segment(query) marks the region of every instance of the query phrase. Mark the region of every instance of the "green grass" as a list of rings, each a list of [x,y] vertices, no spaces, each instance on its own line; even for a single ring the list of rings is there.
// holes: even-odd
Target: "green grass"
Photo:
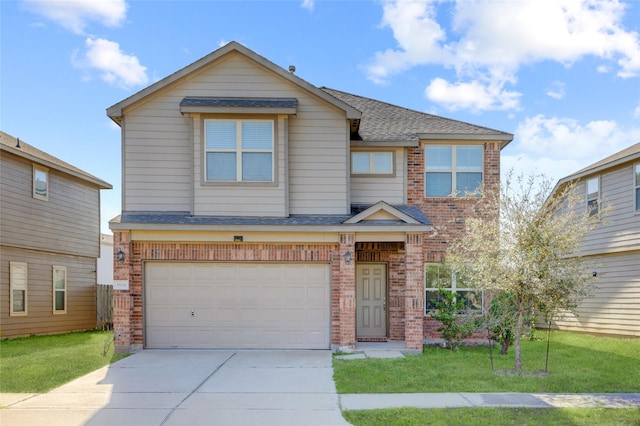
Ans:
[[[113,332],[105,331],[89,331],[47,336],[36,336],[4,340],[0,342],[0,392],[7,393],[41,393],[52,389],[115,361],[127,356],[127,354],[114,354],[113,344],[108,344],[113,337]]]
[[[413,408],[398,409],[373,410],[361,411],[343,411],[343,417],[355,426],[392,426],[396,425],[409,426],[435,425],[460,426],[486,425],[499,426],[505,425],[532,426],[545,425],[590,426],[594,425],[605,426],[640,426],[640,409],[566,408],[454,408],[424,410]]]
[[[402,359],[333,360],[334,376],[339,393],[418,393],[441,392],[516,392],[585,393],[640,392],[640,339],[621,339],[591,336],[564,332],[552,332],[548,376],[542,377],[530,374],[544,369],[546,341],[540,340],[522,342],[524,376],[505,375],[492,372],[487,346],[462,347],[456,352],[433,346],[425,347],[422,355],[408,355]],[[514,364],[513,348],[507,355],[501,356],[494,350],[495,371],[513,370]]]

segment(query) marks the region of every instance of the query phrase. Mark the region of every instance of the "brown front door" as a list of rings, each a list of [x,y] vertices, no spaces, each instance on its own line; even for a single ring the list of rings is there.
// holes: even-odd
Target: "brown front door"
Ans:
[[[386,302],[387,280],[387,273],[386,264],[356,264],[356,312],[357,338],[385,338],[387,333]]]

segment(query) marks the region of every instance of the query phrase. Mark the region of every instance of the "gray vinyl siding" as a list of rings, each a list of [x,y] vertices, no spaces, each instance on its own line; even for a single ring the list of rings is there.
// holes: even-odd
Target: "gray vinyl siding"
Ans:
[[[123,211],[186,211],[204,215],[285,216],[290,213],[345,214],[348,204],[347,177],[347,122],[344,112],[305,91],[240,54],[229,54],[160,91],[150,99],[131,105],[125,112],[124,127],[123,174],[124,178]],[[297,114],[286,119],[282,117],[278,120],[277,177],[276,185],[218,185],[202,184],[202,125],[195,122],[216,115],[203,115],[192,118],[180,114],[179,103],[186,96],[278,97],[292,97],[298,100]]]
[[[96,325],[96,300],[95,296],[96,268],[96,258],[65,255],[3,246],[0,249],[0,290],[3,297],[0,297],[0,338],[37,334],[48,334],[93,329]],[[27,316],[9,316],[9,278],[10,262],[27,262]],[[54,265],[67,267],[67,314],[53,314],[52,269]]]
[[[595,284],[596,288],[592,297],[585,299],[581,302],[577,311],[578,315],[568,314],[561,320],[553,323],[555,327],[564,330],[620,336],[640,337],[640,250],[628,253],[599,256],[588,259],[592,270],[597,273],[598,278]]]
[[[388,203],[395,204],[402,204],[406,203],[406,159],[404,149],[382,149],[379,151],[394,151],[394,158],[395,162],[394,167],[395,172],[394,176],[363,176],[351,175],[351,202],[355,204],[371,204],[382,200]],[[363,150],[368,152],[372,150]]]
[[[619,168],[610,170],[600,174],[600,190],[602,201],[602,205],[605,209],[610,208],[602,221],[602,226],[588,235],[585,241],[583,253],[588,255],[604,253],[619,252],[630,250],[640,250],[640,214],[635,212],[635,190],[632,164],[628,164]],[[584,180],[578,188],[586,196]]]
[[[34,199],[32,195],[32,162],[3,152],[0,176],[0,245],[11,246],[98,258],[99,254],[99,241],[100,195],[98,187],[54,169],[48,170],[48,201]]]

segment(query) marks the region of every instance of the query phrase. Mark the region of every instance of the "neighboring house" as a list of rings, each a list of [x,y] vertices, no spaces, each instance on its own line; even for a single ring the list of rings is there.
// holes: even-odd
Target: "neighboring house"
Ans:
[[[46,334],[91,329],[96,327],[96,261],[99,255],[100,240],[100,190],[112,188],[110,184],[89,174],[5,133],[0,133],[0,338],[37,334]]]
[[[435,321],[425,314],[425,271],[438,278],[438,268],[449,241],[462,231],[466,215],[473,215],[477,198],[450,195],[456,190],[474,189],[481,183],[495,190],[500,182],[500,150],[513,138],[511,134],[419,112],[335,90],[315,86],[243,46],[234,41],[107,109],[108,116],[122,127],[123,179],[122,214],[110,222],[117,261],[114,274],[119,286],[114,292],[114,328],[117,349],[164,348],[353,348],[357,341],[404,340],[407,349],[420,351],[425,337],[434,337]]]
[[[608,209],[607,213],[602,219],[601,226],[587,235],[581,252],[590,267],[589,271],[597,276],[596,287],[593,297],[585,299],[580,303],[576,315],[569,314],[553,324],[559,329],[599,334],[635,337],[640,337],[640,142],[625,149],[560,180],[556,186],[556,189],[567,183],[577,181],[577,190],[584,194],[584,209],[590,209],[591,214],[598,214],[600,209]]]

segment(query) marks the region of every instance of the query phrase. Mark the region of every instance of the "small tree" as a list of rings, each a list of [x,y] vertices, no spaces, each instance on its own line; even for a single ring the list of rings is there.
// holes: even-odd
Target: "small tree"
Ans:
[[[560,311],[574,309],[578,301],[588,293],[593,279],[584,266],[584,260],[579,253],[585,234],[597,225],[598,216],[590,214],[585,207],[584,197],[576,192],[575,184],[568,184],[560,188],[550,197],[551,181],[545,177],[533,176],[526,179],[521,175],[516,177],[510,172],[499,193],[486,192],[479,198],[478,207],[484,214],[466,220],[466,234],[450,246],[447,258],[453,269],[471,277],[470,283],[495,294],[505,292],[511,295],[515,324],[514,328],[515,372],[522,373],[521,340],[526,317],[531,313],[541,311],[550,319]]]
[[[433,318],[441,322],[443,325],[437,328],[445,341],[447,347],[453,351],[456,351],[463,340],[471,335],[478,328],[476,319],[471,312],[464,314],[465,306],[465,301],[459,298],[457,292],[452,292],[448,290],[440,289],[438,292],[438,299],[435,301],[436,311],[431,314]]]

